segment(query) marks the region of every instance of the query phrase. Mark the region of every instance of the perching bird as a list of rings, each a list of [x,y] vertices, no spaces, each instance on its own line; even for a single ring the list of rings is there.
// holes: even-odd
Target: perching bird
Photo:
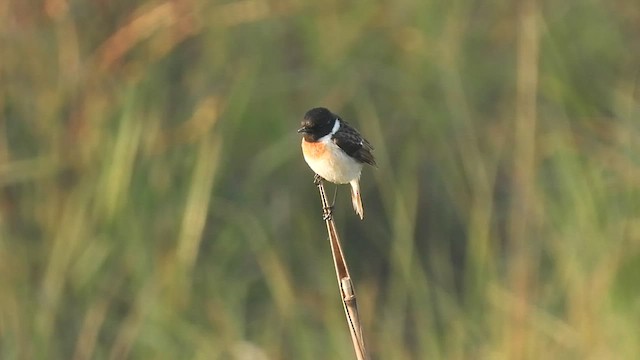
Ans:
[[[302,148],[305,161],[317,175],[333,183],[340,184],[350,183],[351,187],[351,199],[355,211],[362,220],[364,213],[360,191],[359,180],[364,163],[375,166],[375,160],[371,152],[374,147],[346,122],[337,115],[322,107],[318,107],[308,111],[305,115],[298,133],[303,133]]]

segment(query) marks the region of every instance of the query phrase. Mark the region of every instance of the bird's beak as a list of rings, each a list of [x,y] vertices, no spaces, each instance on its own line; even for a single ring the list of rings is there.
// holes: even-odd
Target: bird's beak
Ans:
[[[302,127],[296,131],[299,133],[306,133],[310,130],[306,127]]]

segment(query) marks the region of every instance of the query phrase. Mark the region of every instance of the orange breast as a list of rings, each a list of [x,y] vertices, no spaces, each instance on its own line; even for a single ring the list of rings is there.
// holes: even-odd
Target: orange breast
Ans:
[[[327,151],[324,143],[318,142],[308,142],[303,139],[302,142],[302,146],[303,152],[306,157],[317,159],[326,156]]]

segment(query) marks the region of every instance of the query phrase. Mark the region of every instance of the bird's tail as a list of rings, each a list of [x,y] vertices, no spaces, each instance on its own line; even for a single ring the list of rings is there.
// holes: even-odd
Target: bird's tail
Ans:
[[[364,211],[360,192],[359,179],[356,179],[350,182],[351,188],[351,194],[352,204],[355,211],[359,216],[361,220],[363,219],[364,215]]]

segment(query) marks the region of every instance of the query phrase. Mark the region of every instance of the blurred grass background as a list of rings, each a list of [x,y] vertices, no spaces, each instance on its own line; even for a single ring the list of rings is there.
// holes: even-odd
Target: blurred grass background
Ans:
[[[640,353],[640,10],[635,0],[539,1],[369,1],[233,0],[117,1],[8,0],[0,6],[0,359],[352,359],[353,353],[337,289],[316,188],[301,155],[296,130],[307,108],[327,106],[359,128],[375,147],[380,168],[363,173],[364,223],[353,214],[345,187],[339,194],[336,216],[357,290],[366,338],[374,359],[633,359]]]

